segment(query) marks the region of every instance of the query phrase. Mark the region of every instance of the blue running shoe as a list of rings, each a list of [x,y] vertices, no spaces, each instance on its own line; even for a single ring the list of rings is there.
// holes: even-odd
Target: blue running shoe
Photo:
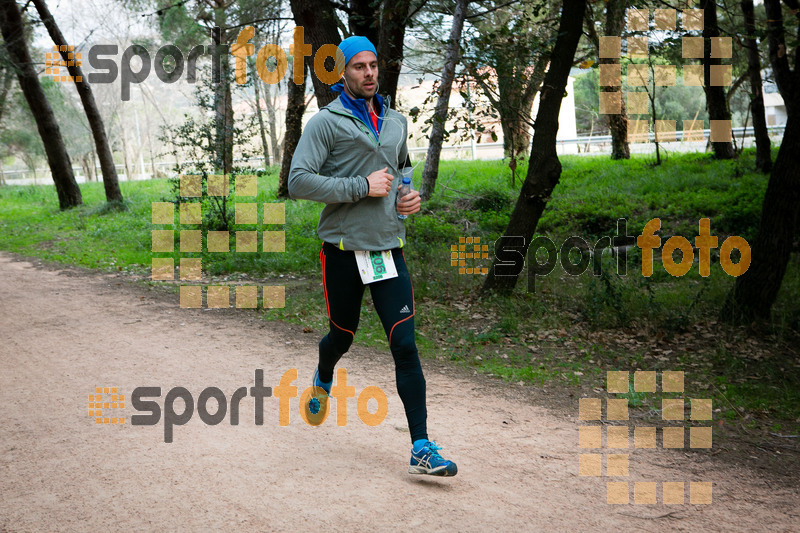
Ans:
[[[325,404],[327,403],[330,391],[330,387],[326,388],[319,378],[319,372],[318,367],[315,370],[314,376],[312,380],[312,385],[314,388],[313,394],[308,403],[308,410],[312,415],[316,415],[325,408]]]
[[[433,441],[428,441],[419,451],[415,452],[413,448],[408,472],[411,474],[424,474],[447,477],[457,475],[457,465],[453,462],[445,459],[438,453],[441,448]]]

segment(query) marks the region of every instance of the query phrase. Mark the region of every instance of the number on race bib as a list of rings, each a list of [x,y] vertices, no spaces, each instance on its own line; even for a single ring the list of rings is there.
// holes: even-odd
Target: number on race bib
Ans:
[[[377,281],[394,278],[398,276],[391,253],[391,251],[355,251],[356,260],[363,283],[367,284]]]

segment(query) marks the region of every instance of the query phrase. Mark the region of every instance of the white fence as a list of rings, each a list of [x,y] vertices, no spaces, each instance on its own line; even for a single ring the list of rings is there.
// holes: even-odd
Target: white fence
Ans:
[[[597,135],[557,140],[557,149],[559,154],[586,154],[595,155],[607,153],[611,154],[611,143],[612,137],[608,135]],[[503,159],[503,142],[479,143],[442,147],[442,159]],[[683,139],[683,132],[675,131],[676,142],[659,142],[661,150],[681,152],[705,152],[711,130],[707,129],[702,131],[703,135],[703,141],[691,141]],[[751,147],[755,145],[753,127],[743,128],[739,127],[732,130],[737,147]],[[629,143],[631,153],[655,153],[654,132],[649,133],[649,142]],[[768,126],[768,131],[773,142],[780,142],[785,126]],[[427,147],[408,148],[411,155],[423,158],[427,152]],[[701,130],[696,130],[687,135],[699,136]]]
[[[442,147],[441,159],[484,160],[503,159],[503,142],[477,143]],[[611,135],[603,135],[557,140],[557,149],[559,154],[582,154],[597,155],[611,152]],[[48,167],[34,171],[28,170],[4,171],[3,177],[8,185],[49,185],[53,184]],[[694,141],[684,140],[682,131],[675,132],[676,142],[660,142],[660,148],[667,152],[701,152],[706,150],[710,133],[708,129],[703,131],[703,141]],[[153,179],[152,168],[156,167],[156,172],[171,175],[175,163],[161,162],[147,165],[136,165],[138,172],[132,172],[130,176],[125,174],[123,165],[116,165],[118,176],[121,181]],[[734,141],[738,147],[751,147],[755,145],[753,127],[733,129]],[[655,153],[654,135],[651,131],[649,142],[629,143],[631,153]],[[235,164],[257,168],[264,168],[264,157],[237,159]],[[771,140],[776,144],[781,141],[785,125],[768,127]],[[424,159],[428,149],[427,147],[409,147],[409,152],[412,159]],[[72,167],[77,182],[82,183],[87,181],[82,167]],[[95,170],[95,176],[102,176],[98,166]],[[690,133],[699,137],[699,130]]]

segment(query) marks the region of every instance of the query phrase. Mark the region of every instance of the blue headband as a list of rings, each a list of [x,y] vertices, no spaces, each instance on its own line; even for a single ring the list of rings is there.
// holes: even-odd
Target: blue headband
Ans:
[[[346,66],[354,56],[361,52],[366,51],[372,52],[377,57],[377,52],[375,47],[366,37],[360,36],[352,36],[343,40],[338,46],[344,56]]]
[[[344,64],[347,65],[354,56],[361,52],[366,51],[372,52],[377,57],[377,52],[373,44],[365,36],[352,36],[343,40],[338,46],[344,56]],[[331,86],[331,90],[335,92],[341,92],[345,89],[341,83],[337,83]]]

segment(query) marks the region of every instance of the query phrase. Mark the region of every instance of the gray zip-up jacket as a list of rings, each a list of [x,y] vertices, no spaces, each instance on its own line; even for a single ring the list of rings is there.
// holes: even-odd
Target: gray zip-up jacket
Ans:
[[[294,153],[288,180],[289,193],[292,198],[312,200],[327,204],[321,214],[317,230],[319,237],[343,250],[384,250],[403,247],[405,239],[405,226],[396,213],[397,188],[402,178],[400,169],[407,157],[407,122],[405,117],[389,107],[389,98],[384,98],[383,121],[377,140],[372,130],[341,103],[340,97],[324,107],[309,120]],[[369,197],[366,176],[385,167],[394,178],[390,194],[386,197]]]

